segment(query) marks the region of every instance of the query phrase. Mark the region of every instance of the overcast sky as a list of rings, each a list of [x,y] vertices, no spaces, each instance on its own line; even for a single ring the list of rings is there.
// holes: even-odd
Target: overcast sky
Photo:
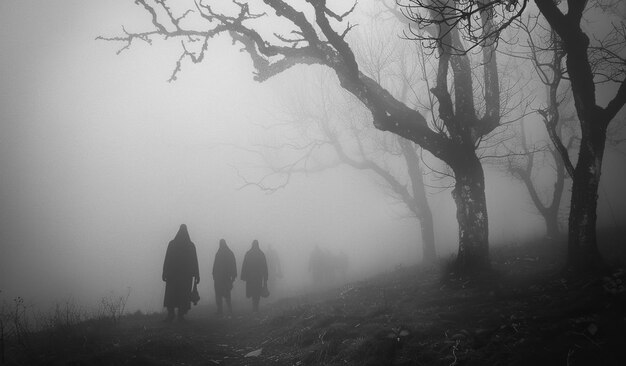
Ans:
[[[73,297],[87,304],[111,292],[119,294],[131,287],[131,304],[146,309],[160,309],[163,286],[160,275],[165,249],[181,223],[186,223],[198,250],[203,285],[210,287],[210,270],[219,239],[224,237],[240,260],[254,238],[264,246],[271,244],[282,252],[288,275],[305,282],[307,255],[315,244],[348,252],[356,269],[378,260],[390,265],[416,262],[421,253],[415,221],[399,219],[399,210],[366,175],[346,169],[336,169],[325,173],[295,177],[287,188],[270,196],[254,188],[238,190],[242,183],[234,167],[244,169],[255,161],[252,155],[229,145],[245,146],[258,139],[257,124],[271,123],[271,107],[278,89],[308,68],[304,67],[263,85],[253,82],[250,61],[225,39],[214,39],[203,65],[186,64],[176,82],[167,83],[181,48],[157,42],[152,47],[139,43],[117,57],[118,44],[94,40],[98,35],[117,36],[124,25],[146,30],[150,20],[132,0],[68,1],[1,0],[0,4],[0,204],[0,287],[2,300],[20,295],[35,302]],[[487,181],[492,237],[514,239],[526,232],[542,228],[521,188],[491,172]],[[450,253],[456,249],[456,225],[449,191],[432,198],[441,253]]]
[[[0,260],[0,286],[5,298],[20,295],[29,299],[77,297],[87,302],[110,292],[121,293],[130,285],[134,294],[150,291],[152,304],[158,308],[162,289],[160,273],[165,249],[181,223],[187,223],[193,241],[197,244],[205,284],[209,287],[209,271],[219,238],[225,238],[241,259],[253,239],[299,256],[285,263],[297,269],[315,243],[329,247],[339,242],[359,242],[373,252],[378,244],[402,241],[387,237],[394,226],[412,229],[413,223],[396,224],[392,209],[379,209],[389,204],[376,186],[361,181],[357,174],[331,172],[318,177],[296,177],[288,189],[270,196],[252,188],[237,190],[242,184],[233,166],[246,168],[253,160],[250,154],[222,145],[229,144],[244,146],[255,139],[256,125],[270,114],[265,113],[273,97],[272,87],[252,82],[250,62],[221,38],[212,45],[211,56],[200,66],[187,65],[176,83],[167,82],[180,49],[158,44],[151,48],[139,43],[129,52],[114,54],[121,45],[93,40],[99,35],[117,35],[122,24],[149,27],[149,20],[132,1],[78,1],[57,2],[35,1],[4,1],[0,3],[0,100],[2,191],[2,242]],[[416,259],[419,252],[416,247],[411,250]],[[364,232],[363,227],[378,229]]]

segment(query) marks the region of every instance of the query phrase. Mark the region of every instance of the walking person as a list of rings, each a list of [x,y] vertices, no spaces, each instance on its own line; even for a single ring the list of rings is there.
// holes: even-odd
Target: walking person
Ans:
[[[198,262],[195,245],[190,239],[186,224],[182,224],[173,240],[169,242],[167,249],[163,267],[162,280],[166,282],[164,301],[164,305],[167,309],[168,313],[166,321],[171,322],[175,316],[175,308],[178,308],[178,320],[183,321],[185,315],[190,309],[192,286],[196,285],[200,282]]]
[[[229,312],[232,316],[231,291],[233,287],[233,283],[237,276],[236,261],[234,254],[227,245],[225,240],[221,239],[219,243],[219,247],[214,260],[212,275],[213,275],[217,310],[217,314],[221,316],[223,312],[223,298],[225,301]]]
[[[258,240],[253,240],[251,249],[245,254],[241,274],[241,280],[246,282],[246,298],[252,298],[253,310],[256,314],[259,310],[259,304],[262,293],[267,291],[268,269],[265,255],[259,247]]]

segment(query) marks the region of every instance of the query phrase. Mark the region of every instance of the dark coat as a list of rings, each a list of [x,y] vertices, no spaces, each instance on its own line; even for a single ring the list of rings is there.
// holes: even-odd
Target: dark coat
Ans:
[[[260,249],[257,242],[255,241],[252,247],[245,255],[242,266],[241,279],[246,282],[246,297],[260,297],[263,284],[268,278],[268,269],[265,254]]]
[[[229,293],[232,288],[232,282],[237,278],[236,260],[233,252],[229,249],[224,240],[220,240],[220,246],[216,254],[214,261],[212,274],[214,280],[215,292],[218,297]]]
[[[190,239],[186,227],[181,226],[176,236],[169,244],[164,261],[162,279],[166,282],[166,286],[164,300],[164,307],[177,307],[183,310],[188,310],[190,307],[190,294],[192,289],[194,277],[199,280],[199,271],[198,262],[195,245]]]

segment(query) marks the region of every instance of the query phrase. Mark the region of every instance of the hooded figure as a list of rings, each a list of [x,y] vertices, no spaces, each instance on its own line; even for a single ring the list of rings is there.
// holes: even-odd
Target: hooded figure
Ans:
[[[243,261],[241,275],[241,280],[246,281],[246,297],[252,298],[254,312],[258,312],[259,302],[263,288],[267,286],[268,272],[266,257],[259,247],[258,241],[254,240],[252,244],[252,248],[246,253]]]
[[[212,274],[213,275],[217,309],[218,314],[222,315],[222,298],[224,298],[228,307],[229,312],[232,314],[231,298],[231,290],[233,286],[233,283],[237,276],[236,261],[234,254],[227,245],[224,239],[220,239],[219,248],[215,257]]]
[[[169,243],[166,254],[163,267],[162,279],[166,282],[166,286],[164,300],[164,306],[168,311],[167,321],[173,320],[175,308],[178,308],[178,319],[182,321],[184,316],[190,308],[190,296],[194,283],[198,284],[200,280],[199,275],[198,263],[195,245],[191,241],[185,224],[182,224],[179,229],[174,239]]]

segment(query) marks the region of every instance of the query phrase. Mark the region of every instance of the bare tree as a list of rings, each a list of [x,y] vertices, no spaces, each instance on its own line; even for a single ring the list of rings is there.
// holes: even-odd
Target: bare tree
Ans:
[[[457,220],[459,224],[459,249],[457,259],[457,269],[460,274],[472,274],[481,272],[490,268],[489,259],[488,221],[483,168],[476,152],[477,147],[500,123],[499,79],[495,49],[499,26],[494,23],[494,7],[510,5],[485,3],[477,9],[485,42],[481,43],[479,57],[474,68],[461,39],[459,30],[474,18],[463,16],[462,4],[451,0],[437,1],[437,7],[430,6],[424,10],[432,21],[439,60],[435,87],[430,90],[439,102],[438,112],[442,125],[431,126],[423,114],[403,102],[361,70],[347,36],[353,26],[346,20],[354,11],[356,3],[341,13],[329,8],[325,0],[306,0],[299,9],[282,0],[265,0],[264,5],[245,2],[195,2],[188,7],[178,4],[175,10],[167,0],[157,0],[153,3],[143,0],[136,0],[150,15],[154,29],[144,32],[133,33],[125,31],[121,36],[102,39],[124,42],[123,50],[127,48],[136,40],[150,41],[155,38],[181,41],[182,52],[170,79],[174,80],[186,58],[197,64],[204,59],[211,39],[220,34],[226,34],[250,56],[255,70],[255,80],[264,81],[298,64],[318,64],[331,68],[335,73],[342,88],[354,95],[372,114],[374,126],[383,131],[388,131],[413,142],[450,166],[455,176],[454,200],[457,206]],[[472,79],[476,66],[482,69],[482,88],[475,88]],[[264,19],[281,25],[280,32],[269,31]],[[485,101],[481,108],[477,108],[475,100]],[[453,92],[447,83],[451,77],[453,81]],[[447,22],[450,18],[459,19],[456,23]]]
[[[553,239],[560,237],[559,214],[567,177],[566,164],[563,160],[559,148],[569,152],[574,144],[576,134],[569,124],[574,121],[573,117],[561,118],[560,110],[567,106],[569,101],[567,97],[569,91],[560,84],[564,73],[561,63],[563,54],[554,48],[554,36],[548,29],[541,27],[537,15],[532,15],[515,23],[517,27],[528,40],[528,46],[516,44],[508,54],[524,61],[524,65],[530,63],[539,77],[540,84],[544,85],[546,90],[544,106],[535,111],[547,128],[549,137],[553,141],[562,142],[566,138],[566,145],[560,145],[548,142],[540,142],[539,146],[528,141],[527,121],[522,120],[514,142],[517,148],[521,149],[522,154],[507,158],[506,169],[513,177],[519,179],[525,186],[530,195],[531,201],[544,220],[546,228],[546,237]],[[551,166],[554,173],[554,179],[551,192],[546,194],[542,194],[546,187],[537,183],[537,176],[545,171],[545,166]],[[537,42],[536,37],[540,42],[545,43],[545,47],[540,47]],[[567,136],[563,135],[565,130],[570,132]]]
[[[562,158],[556,149],[550,145],[538,148],[528,142],[527,132],[523,122],[521,123],[519,134],[519,143],[522,150],[523,154],[510,157],[507,161],[507,169],[510,174],[521,181],[525,186],[529,193],[531,201],[545,222],[547,238],[554,239],[561,237],[561,231],[559,223],[559,215],[563,196],[565,188],[565,181],[568,176]],[[536,181],[536,174],[539,174],[540,168],[551,164],[555,174],[551,194],[542,195],[542,188]],[[567,143],[566,148],[570,151],[575,140],[574,135],[570,134],[567,138]],[[558,136],[562,139],[564,126],[562,121],[558,128]],[[539,167],[535,162],[540,161]]]
[[[300,173],[306,174],[337,166],[331,159],[336,159],[341,164],[373,174],[382,185],[388,195],[404,205],[420,225],[423,262],[430,263],[436,260],[435,236],[433,219],[426,192],[419,149],[411,142],[396,135],[385,135],[371,126],[361,104],[353,98],[328,85],[329,76],[323,72],[318,83],[307,82],[306,91],[288,92],[289,96],[282,104],[283,115],[279,118],[282,122],[270,127],[285,136],[285,129],[296,129],[301,139],[297,141],[281,142],[275,145],[261,143],[261,149],[271,149],[269,154],[261,154],[271,172],[255,182],[245,177],[246,185],[254,185],[268,191],[272,191],[278,187],[285,187],[285,183],[293,174]],[[284,151],[291,157],[289,162],[276,164],[274,156],[275,150]],[[278,178],[278,183],[268,185],[265,181],[277,182],[271,176]],[[330,148],[333,154],[329,154],[326,148]]]
[[[424,262],[433,262],[436,258],[435,236],[432,212],[428,203],[421,164],[420,150],[412,142],[400,136],[396,135],[391,144],[382,142],[375,144],[379,150],[402,158],[404,164],[399,175],[365,155],[362,143],[358,144],[359,159],[354,159],[348,154],[338,139],[329,136],[337,153],[343,162],[355,168],[372,171],[384,180],[394,196],[403,203],[418,220],[420,227]],[[419,98],[415,90],[417,85],[428,85],[427,68],[427,60],[421,48],[412,43],[402,42],[395,36],[397,27],[385,28],[373,19],[369,19],[373,29],[362,33],[355,53],[360,65],[379,85],[383,85],[390,89],[396,89],[400,102],[417,105]],[[434,101],[429,97],[425,110],[434,110]],[[403,183],[403,176],[408,177],[408,183]],[[417,58],[413,57],[414,51],[418,54]],[[352,134],[358,140],[358,134]],[[379,132],[376,136],[382,136]],[[329,127],[324,130],[330,131]]]
[[[550,88],[548,97],[552,100],[542,113],[549,135],[573,180],[568,233],[568,267],[576,272],[599,271],[605,266],[598,249],[596,235],[596,216],[598,193],[603,158],[609,125],[626,102],[626,57],[624,53],[626,44],[626,25],[623,18],[615,19],[609,31],[604,35],[589,35],[589,30],[584,30],[583,23],[594,16],[606,17],[606,6],[615,6],[615,2],[598,0],[594,1],[572,0],[567,1],[567,10],[562,10],[563,6],[548,0],[536,0],[537,7],[549,26],[553,59],[551,68],[554,76],[549,84]],[[566,145],[557,134],[558,104],[556,94],[559,83],[565,76],[569,81],[580,128],[580,143],[576,165],[571,161]],[[615,84],[617,90],[607,105],[603,107],[598,104],[597,91],[598,84]]]
[[[565,63],[564,75],[569,81],[580,128],[580,143],[576,165],[572,163],[564,143],[557,137],[555,124],[547,123],[548,132],[565,165],[566,170],[572,176],[573,182],[568,228],[568,268],[577,273],[600,271],[606,266],[597,247],[596,229],[598,192],[605,146],[610,125],[626,102],[626,29],[623,2],[619,0],[534,0],[539,12],[546,20],[550,34],[554,35],[555,56]],[[495,15],[484,8],[500,9],[499,21],[495,25],[462,26],[464,38],[474,46],[488,44],[495,40],[490,36],[507,27],[525,11],[528,0],[515,1],[505,0],[469,0],[462,3],[462,10],[453,13],[445,12],[442,16],[448,24],[457,25],[465,19],[484,19],[484,14]],[[433,25],[423,21],[424,14],[413,10],[421,7],[429,9],[446,0],[409,0],[411,7],[407,7],[408,16],[427,27]],[[597,97],[599,85],[612,85],[614,93],[605,106],[600,105]],[[558,104],[550,104],[545,112],[546,121],[550,122]],[[456,53],[462,54],[465,50],[456,48],[454,38],[447,42]],[[602,27],[587,27],[587,22],[595,22],[602,20]],[[414,32],[418,38],[427,41],[433,39]],[[507,13],[502,12],[503,6]]]

